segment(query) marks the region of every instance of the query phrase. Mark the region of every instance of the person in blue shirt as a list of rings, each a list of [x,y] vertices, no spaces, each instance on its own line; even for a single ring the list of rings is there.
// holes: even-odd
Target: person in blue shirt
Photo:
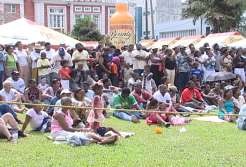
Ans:
[[[5,71],[4,69],[5,69],[4,65],[5,66],[6,59],[6,55],[4,51],[4,48],[1,44],[0,47],[0,89],[4,88],[3,87],[2,82],[3,84],[4,79]]]

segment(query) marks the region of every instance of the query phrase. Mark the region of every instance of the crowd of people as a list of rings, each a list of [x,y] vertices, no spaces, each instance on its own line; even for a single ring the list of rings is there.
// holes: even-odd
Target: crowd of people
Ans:
[[[57,50],[52,49],[52,45],[48,42],[31,44],[24,47],[21,42],[17,42],[14,46],[10,45],[4,46],[0,44],[0,100],[5,102],[0,104],[0,135],[10,141],[15,141],[19,137],[25,137],[28,124],[33,131],[50,132],[53,140],[65,139],[74,144],[78,145],[88,143],[106,144],[115,142],[121,134],[112,127],[103,127],[103,120],[110,116],[106,108],[114,108],[113,116],[120,119],[136,123],[145,118],[147,125],[158,124],[165,127],[188,124],[191,120],[184,115],[177,115],[176,112],[205,112],[214,107],[218,107],[218,117],[229,122],[236,122],[237,116],[228,114],[243,112],[245,108],[246,93],[245,92],[246,48],[236,48],[221,47],[217,44],[211,46],[207,43],[198,49],[192,43],[188,47],[178,46],[174,48],[164,45],[161,49],[155,48],[149,50],[138,44],[125,46],[119,49],[112,45],[108,46],[99,45],[96,49],[87,49],[79,42],[73,49],[61,43]],[[219,72],[230,72],[236,74],[235,78],[230,80],[211,82],[206,81],[209,75]],[[17,113],[25,113],[25,120],[20,120]],[[240,121],[240,127],[246,127],[245,118]],[[62,107],[45,106],[41,104],[62,105]],[[139,112],[144,109],[149,112]],[[18,124],[23,125],[20,129]]]

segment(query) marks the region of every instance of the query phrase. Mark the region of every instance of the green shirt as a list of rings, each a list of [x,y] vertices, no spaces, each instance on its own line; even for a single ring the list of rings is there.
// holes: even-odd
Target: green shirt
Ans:
[[[6,65],[7,69],[13,71],[11,70],[16,70],[17,68],[16,64],[16,60],[13,54],[7,56],[7,60]]]
[[[133,105],[136,105],[137,103],[137,102],[134,96],[130,95],[128,97],[124,98],[120,95],[116,95],[113,99],[113,108],[122,109],[131,109]]]

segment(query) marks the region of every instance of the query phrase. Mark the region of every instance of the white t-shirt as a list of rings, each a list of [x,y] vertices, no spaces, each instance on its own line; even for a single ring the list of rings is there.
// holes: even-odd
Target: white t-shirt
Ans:
[[[6,92],[3,88],[0,92],[0,97],[1,95],[4,99],[4,101],[12,101],[16,99],[16,96],[18,93],[16,90],[11,88],[9,92]]]
[[[45,117],[46,119],[48,116],[48,114],[43,111],[42,111],[38,113],[33,109],[29,109],[26,114],[27,115],[31,117],[32,118],[30,122],[30,125],[33,130],[34,130],[40,127]]]
[[[21,51],[17,49],[15,52],[16,54],[17,61],[20,66],[28,66],[28,56],[26,51],[25,50],[21,50]]]
[[[73,53],[72,58],[73,62],[75,60],[84,59],[88,59],[89,57],[89,53],[85,50],[84,50],[81,52],[80,52],[77,50]],[[87,60],[82,60],[84,61],[80,61],[76,63],[75,62],[75,67],[77,70],[78,64],[82,64],[83,66],[83,70],[89,70],[87,63]]]
[[[23,79],[21,78],[20,78],[16,81],[15,81],[10,77],[6,80],[10,81],[14,89],[15,89],[21,93],[24,93],[25,87],[25,83]]]
[[[136,69],[144,69],[144,67],[147,63],[146,60],[142,60],[134,58],[137,56],[139,56],[143,58],[147,58],[148,54],[148,53],[143,50],[135,50],[132,52],[133,60],[133,67],[134,71]]]
[[[52,70],[52,72],[57,73],[58,73],[58,72],[61,68],[61,60],[62,60],[60,55],[57,53],[56,53],[54,57],[51,59],[51,63],[53,67]],[[68,61],[68,66],[72,67],[73,65],[71,56],[67,53],[66,53],[64,57],[64,60]]]
[[[159,102],[165,103],[170,102],[168,103],[172,103],[172,100],[170,95],[167,91],[164,96],[161,94],[159,90],[157,91],[153,94],[153,98]]]
[[[132,65],[133,63],[133,59],[135,59],[133,56],[133,52],[125,51],[124,51],[121,56],[125,57],[124,58],[124,61],[128,64]]]
[[[54,49],[50,49],[49,51],[45,50],[41,51],[46,53],[46,57],[50,60],[53,58],[56,53]]]
[[[37,61],[40,57],[40,53],[38,53],[34,51],[31,53],[32,65],[32,69],[37,68]]]

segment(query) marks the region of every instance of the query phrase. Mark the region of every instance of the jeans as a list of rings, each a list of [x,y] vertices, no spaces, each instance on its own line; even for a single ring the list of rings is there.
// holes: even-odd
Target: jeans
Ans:
[[[12,114],[16,121],[17,119],[17,115],[11,107],[7,104],[0,104],[0,117],[5,114],[8,113]]]
[[[113,116],[118,117],[116,118],[122,119],[128,121],[132,121],[132,118],[135,117],[139,119],[143,118],[141,113],[139,112],[133,112],[129,113],[121,111],[115,111],[117,112],[113,112]]]

